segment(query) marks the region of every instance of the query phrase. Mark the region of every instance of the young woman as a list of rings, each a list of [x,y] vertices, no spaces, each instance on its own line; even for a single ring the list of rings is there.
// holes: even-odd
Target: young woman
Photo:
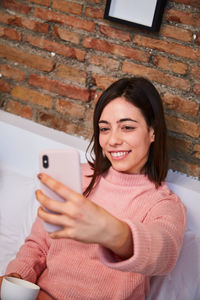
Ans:
[[[40,190],[36,191],[36,197],[42,206],[56,213],[48,213],[39,207],[38,217],[33,226],[31,234],[19,251],[15,259],[8,264],[7,273],[36,283],[42,288],[38,299],[78,299],[122,300],[126,299],[137,300],[145,299],[150,289],[149,281],[151,276],[165,274],[171,270],[175,264],[181,248],[185,225],[185,210],[178,197],[170,191],[164,182],[167,172],[168,163],[167,154],[167,134],[161,98],[153,85],[145,78],[122,78],[111,85],[102,95],[97,103],[94,113],[94,134],[91,142],[94,161],[82,166],[83,187],[84,191],[83,195],[77,193],[45,174],[39,174],[38,178],[51,189],[64,198],[65,202],[61,203],[47,197]],[[48,234],[43,227],[43,220],[53,224],[62,225],[62,230]]]

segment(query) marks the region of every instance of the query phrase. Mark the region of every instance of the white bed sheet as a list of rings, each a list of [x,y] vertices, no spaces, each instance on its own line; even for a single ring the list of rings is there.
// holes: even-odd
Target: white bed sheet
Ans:
[[[14,172],[11,169],[0,166],[0,273],[2,276],[5,272],[6,267],[9,261],[15,257],[16,253],[19,248],[24,242],[25,237],[30,233],[31,227],[37,213],[38,203],[35,199],[35,191],[37,186],[37,182],[34,178],[28,177],[18,173]]]

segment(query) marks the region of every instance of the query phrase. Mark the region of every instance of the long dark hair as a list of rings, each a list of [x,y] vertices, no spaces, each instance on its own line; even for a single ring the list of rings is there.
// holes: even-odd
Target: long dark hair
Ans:
[[[167,174],[168,168],[167,131],[161,97],[152,83],[148,80],[142,77],[134,77],[132,78],[124,78],[115,82],[102,93],[95,107],[93,119],[93,135],[87,151],[90,149],[94,156],[93,161],[88,161],[93,171],[91,182],[84,192],[84,195],[89,195],[94,186],[97,182],[99,176],[107,170],[111,165],[110,161],[103,155],[101,147],[99,143],[99,127],[98,125],[102,112],[106,105],[116,98],[120,97],[124,98],[138,108],[139,108],[147,124],[148,128],[152,127],[154,129],[155,141],[151,143],[149,151],[148,159],[142,170],[143,174],[147,175],[150,181],[154,182],[156,187],[160,186]]]

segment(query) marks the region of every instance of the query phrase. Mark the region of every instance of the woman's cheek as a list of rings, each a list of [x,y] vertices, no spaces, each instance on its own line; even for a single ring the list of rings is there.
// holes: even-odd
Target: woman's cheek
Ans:
[[[104,149],[105,145],[105,137],[101,135],[99,137],[99,143],[102,149]]]

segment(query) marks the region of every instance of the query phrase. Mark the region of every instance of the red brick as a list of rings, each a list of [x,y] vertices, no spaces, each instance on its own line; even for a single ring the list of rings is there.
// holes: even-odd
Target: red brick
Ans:
[[[187,72],[188,67],[187,64],[177,61],[170,59],[166,58],[168,57],[158,56],[159,55],[155,56],[153,61],[155,66],[159,67],[163,69],[177,73],[183,75],[185,75]]]
[[[93,3],[100,3],[102,1],[100,0],[88,0],[88,2]]]
[[[4,76],[9,78],[12,79],[19,81],[23,81],[24,80],[26,76],[25,72],[22,71],[18,69],[10,67],[9,65],[1,65],[0,68],[0,73]]]
[[[74,124],[68,121],[63,119],[58,116],[54,116],[45,112],[39,112],[38,115],[38,122],[43,124],[47,126],[55,129],[58,130],[73,134],[75,134],[77,129],[77,125]]]
[[[5,45],[0,45],[0,57],[6,58],[12,61],[24,64],[35,69],[48,72],[52,70],[54,66],[55,63],[51,60],[31,53],[26,52],[28,51],[24,51]]]
[[[166,121],[168,129],[175,132],[182,134],[185,134],[192,137],[197,138],[200,136],[200,125],[194,123],[190,121],[181,119],[180,118],[166,115]]]
[[[154,69],[133,63],[125,61],[123,64],[122,69],[123,72],[128,73],[135,75],[142,76],[149,78],[150,80],[158,82],[171,87],[177,88],[188,91],[190,90],[190,84],[189,80],[184,79],[166,74],[156,69]]]
[[[119,40],[125,41],[128,42],[131,40],[130,34],[124,31],[114,28],[110,27],[111,26],[100,25],[99,28],[100,32],[106,36]]]
[[[94,64],[95,65],[100,66],[105,69],[109,68],[109,69],[113,70],[116,69],[116,71],[119,67],[119,63],[120,65],[119,61],[115,60],[114,59],[101,56],[94,55],[90,55],[88,59],[90,63],[90,64]]]
[[[60,0],[53,0],[52,7],[54,9],[56,9],[64,12],[71,13],[77,15],[81,15],[82,11],[82,5],[78,3],[70,2],[72,1]]]
[[[54,26],[54,36],[58,36],[61,39],[65,41],[68,41],[75,44],[79,44],[81,37],[81,35],[77,33],[67,30],[57,26]]]
[[[90,32],[93,31],[94,31],[95,25],[95,23],[91,21],[84,20],[73,16],[69,16],[51,11],[52,10],[48,10],[41,8],[35,8],[34,12],[34,16],[38,18],[44,19],[44,20],[58,23],[63,24],[76,28],[85,30]]]
[[[200,178],[200,168],[198,164],[190,163],[187,162],[182,160],[182,159],[180,160],[172,158],[170,161],[170,168],[177,171],[181,172],[188,175],[188,176],[192,176],[195,177]]]
[[[196,66],[192,66],[190,71],[193,76],[194,77],[200,80],[200,67]]]
[[[0,100],[0,108],[3,108],[5,103],[4,99],[1,97]]]
[[[84,126],[84,127],[80,124],[79,124],[76,130],[76,135],[79,136],[80,136],[88,140],[91,140],[93,132],[88,126]]]
[[[2,79],[0,79],[0,91],[2,92],[9,93],[10,91],[10,87],[9,83]]]
[[[195,27],[200,27],[200,21],[199,14],[195,13],[197,14],[194,13],[182,11],[171,9],[170,9],[165,12],[165,18],[167,21],[171,21],[176,23],[176,24],[178,23],[186,25],[191,25]]]
[[[198,144],[194,145],[194,149],[193,147],[194,152],[194,156],[199,159],[200,159],[200,145]]]
[[[34,31],[44,33],[48,33],[49,24],[38,22],[25,17],[15,15],[11,15],[6,13],[0,12],[0,22],[7,24],[12,25],[19,27],[25,28]]]
[[[58,65],[56,69],[56,76],[62,78],[69,80],[73,82],[74,82],[85,85],[86,81],[87,74],[86,72],[76,68],[69,65]]]
[[[12,96],[21,100],[34,104],[48,108],[50,108],[52,105],[52,99],[49,95],[41,94],[40,92],[21,86],[16,86],[12,89],[11,94]]]
[[[104,90],[114,82],[118,79],[117,78],[113,78],[106,76],[95,74],[93,74],[93,77],[96,83],[97,87],[103,90]]]
[[[200,45],[200,34],[197,34],[197,36],[195,42],[199,47]]]
[[[0,22],[2,23],[9,24],[9,21],[11,17],[12,19],[12,15],[5,13],[0,11]],[[14,15],[13,17],[15,18]]]
[[[137,35],[134,38],[134,43],[143,47],[148,47],[146,48],[154,49],[168,53],[173,54],[179,57],[183,57],[194,60],[199,61],[200,61],[200,51],[199,49],[195,49],[191,47],[182,45],[175,43],[168,42],[163,40],[155,39],[143,36]]]
[[[91,108],[87,109],[84,120],[85,128],[86,126],[89,130],[88,132],[94,133],[93,132],[93,123],[92,118],[94,111],[94,106],[95,106],[93,102],[93,106]]]
[[[3,37],[18,41],[21,41],[21,33],[12,28],[8,28],[0,27],[0,37]]]
[[[168,94],[170,93],[165,93],[163,97],[164,102],[165,104],[168,108],[176,111],[179,112],[193,116],[197,116],[199,108],[199,104],[190,100],[186,99],[176,95]]]
[[[90,140],[92,136],[93,132],[92,115],[93,117],[93,109],[88,109],[86,113],[86,116],[84,118],[84,124],[81,123],[83,122],[81,122],[76,130],[76,134],[80,136],[84,137],[88,140]]]
[[[64,45],[50,40],[45,39],[41,37],[29,35],[28,34],[25,38],[26,42],[30,43],[32,45],[48,51],[57,53],[57,54],[69,57],[76,59],[80,61],[84,61],[85,57],[85,51],[75,48]]]
[[[190,163],[192,164],[186,162],[186,171],[183,173],[187,173],[185,174],[190,175],[197,178],[199,181],[200,177],[200,168],[199,163],[196,164],[192,163],[194,164]]]
[[[6,104],[6,108],[5,109],[6,111],[14,114],[29,119],[31,119],[33,114],[32,109],[31,107],[23,105],[17,102],[9,100]]]
[[[161,26],[160,35],[163,36],[179,40],[187,42],[191,42],[193,38],[193,33],[191,31],[181,28],[175,26],[165,25],[162,28]]]
[[[78,119],[83,118],[85,113],[85,109],[84,106],[80,105],[81,104],[74,103],[70,101],[61,99],[57,99],[56,102],[56,110],[60,113],[65,115],[69,115]]]
[[[96,19],[103,19],[104,15],[104,10],[96,7],[86,7],[85,10],[85,16],[88,17]]]
[[[168,142],[169,150],[172,151],[179,153],[191,154],[192,143],[188,141],[173,137],[169,136],[168,138]]]
[[[144,51],[123,46],[111,43],[108,42],[103,40],[86,37],[83,42],[83,46],[87,48],[91,48],[100,51],[111,53],[115,55],[129,58],[140,61],[146,62],[149,60],[150,56],[150,54]]]
[[[88,101],[89,99],[89,91],[86,89],[79,88],[76,86],[62,83],[58,81],[49,79],[49,78],[41,76],[34,75],[30,75],[29,79],[29,83],[34,86],[37,87],[53,92],[53,93],[57,94],[82,101]]]
[[[20,2],[22,1],[8,0],[4,0],[3,3],[4,7],[10,10],[13,10],[21,13],[28,14],[30,10],[30,7],[27,5],[23,3]]]
[[[51,0],[26,0],[29,2],[35,3],[41,5],[46,6],[50,6],[51,4]]]
[[[198,8],[200,8],[200,4],[199,0],[171,0],[172,2],[181,3],[179,4],[184,4]]]
[[[194,86],[194,93],[198,95],[200,95],[200,83],[196,83]]]
[[[99,99],[100,95],[101,97],[102,91],[96,91],[94,98],[94,102],[97,103]]]

